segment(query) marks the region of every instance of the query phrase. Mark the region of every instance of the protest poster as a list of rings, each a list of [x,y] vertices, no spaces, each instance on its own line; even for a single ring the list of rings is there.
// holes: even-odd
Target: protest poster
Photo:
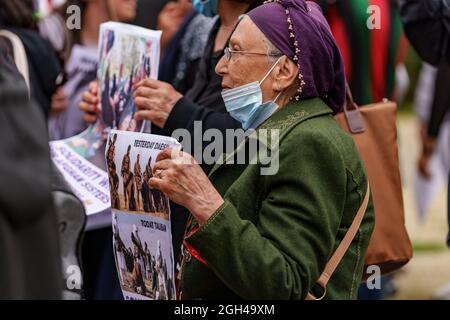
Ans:
[[[108,22],[101,25],[100,30],[99,64],[98,75],[100,91],[101,117],[104,127],[128,131],[141,131],[143,123],[134,121],[134,116],[136,109],[132,96],[133,85],[145,78],[157,79],[160,56],[160,43],[161,31],[155,31],[116,22]]]
[[[175,300],[174,262],[171,231],[169,199],[161,192],[150,187],[150,180],[153,176],[153,169],[158,154],[165,149],[173,147],[180,147],[179,143],[173,138],[147,134],[112,130],[109,137],[106,155],[111,193],[110,195],[113,214],[112,222],[113,226],[113,244],[117,270],[123,294],[126,300]]]
[[[76,138],[69,141],[56,141],[51,143],[51,149],[52,159],[54,163],[59,169],[71,187],[73,191],[84,204],[87,214],[91,214],[102,211],[110,206],[108,182],[108,177],[105,171],[99,168],[88,161],[76,151],[77,147],[83,148],[82,144],[78,146],[75,144]]]
[[[104,156],[108,134],[113,129],[150,132],[151,126],[149,122],[135,122],[134,117],[136,109],[132,97],[132,87],[139,81],[146,78],[157,78],[160,59],[160,42],[161,32],[116,22],[108,22],[102,24],[100,29],[97,76],[99,84],[100,115],[97,122],[81,133],[68,139],[52,141],[50,145],[54,162],[74,191],[84,204],[88,216],[87,229],[101,228],[111,224],[109,191],[107,170]],[[104,201],[103,195],[107,195],[109,201]],[[98,199],[100,192],[102,199]],[[96,175],[90,173],[96,171]]]

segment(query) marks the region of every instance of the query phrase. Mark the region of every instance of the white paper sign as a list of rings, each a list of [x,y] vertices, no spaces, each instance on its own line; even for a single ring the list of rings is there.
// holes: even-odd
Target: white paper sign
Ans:
[[[81,156],[64,141],[56,141],[50,143],[51,148],[52,160],[64,177],[77,197],[83,202],[87,215],[95,214],[104,211],[110,207],[110,199],[108,174]]]
[[[109,128],[130,131],[140,131],[142,124],[134,119],[136,108],[133,99],[133,85],[142,80],[148,78],[157,79],[160,59],[160,42],[161,32],[116,22],[102,23],[100,28],[99,51],[99,64],[97,76],[99,81],[100,92],[101,116],[105,128]]]

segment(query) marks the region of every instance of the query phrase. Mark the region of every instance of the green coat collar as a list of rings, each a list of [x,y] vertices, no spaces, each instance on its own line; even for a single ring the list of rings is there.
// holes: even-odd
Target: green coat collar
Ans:
[[[263,129],[267,130],[278,129],[280,130],[280,138],[293,127],[302,122],[315,117],[332,114],[332,110],[319,98],[310,99],[301,101],[293,101],[289,103],[284,107],[273,115],[256,130],[254,134],[258,135],[258,132]],[[222,161],[215,165],[210,173],[211,177],[225,162],[226,164],[228,158],[233,157],[240,148],[244,147],[249,138],[244,140],[239,147],[235,149],[233,153],[229,155],[223,154],[221,157]]]
[[[290,128],[295,125],[308,119],[323,115],[330,114],[333,112],[320,98],[315,98],[302,101],[295,101],[291,102],[284,107],[263,123],[257,130],[264,129],[280,129],[282,134],[283,133]]]

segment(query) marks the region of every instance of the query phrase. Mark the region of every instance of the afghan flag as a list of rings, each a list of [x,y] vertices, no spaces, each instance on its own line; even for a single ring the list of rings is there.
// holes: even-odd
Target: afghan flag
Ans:
[[[361,105],[380,101],[384,98],[392,98],[395,84],[395,71],[397,63],[402,61],[406,53],[407,42],[404,36],[396,2],[392,0],[338,0],[333,4],[322,4],[323,9],[339,47],[344,60],[346,71],[346,76],[352,90],[353,96],[356,102]],[[370,21],[376,22],[372,26]]]

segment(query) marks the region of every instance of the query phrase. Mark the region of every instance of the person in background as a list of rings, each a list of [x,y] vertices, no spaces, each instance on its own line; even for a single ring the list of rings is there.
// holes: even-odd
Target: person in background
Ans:
[[[208,38],[216,18],[207,17],[192,9],[191,3],[186,0],[179,0],[176,2],[169,2],[160,14],[158,18],[158,29],[163,30],[162,50],[164,52],[160,67],[159,75],[158,79],[171,84],[180,93],[185,94],[194,85],[199,63],[203,55]]]
[[[82,25],[80,29],[71,29],[62,48],[69,47],[70,56],[65,67],[66,83],[60,87],[52,99],[52,112],[49,121],[49,134],[51,140],[59,140],[69,138],[82,132],[87,126],[78,107],[82,94],[87,88],[90,82],[96,79],[98,54],[97,50],[100,24],[109,21],[131,22],[136,14],[136,0],[69,0],[53,15],[59,17],[53,19],[51,15],[47,20],[54,21],[58,19],[64,23],[60,28],[66,30],[64,19],[68,8],[74,5],[80,7]],[[57,24],[46,22],[45,26],[52,28],[43,33],[50,35]],[[59,41],[54,40],[55,48]]]
[[[29,68],[30,88],[31,96],[46,118],[48,117],[50,110],[52,96],[56,91],[58,78],[60,74],[61,67],[57,57],[48,41],[43,38],[39,33],[37,22],[34,15],[35,10],[33,0],[18,0],[14,1],[6,0],[0,0],[0,29],[6,29],[16,34],[22,42],[26,51]]]
[[[28,97],[26,84],[15,66],[8,43],[0,36],[0,133],[2,138],[0,142],[0,188],[0,257],[0,300],[47,299],[61,299],[63,290],[60,239],[57,216],[51,193],[51,164],[44,117],[36,105]]]
[[[157,27],[158,16],[163,9],[166,4],[172,0],[138,0],[137,14],[133,22],[136,25],[155,30]]]
[[[168,43],[171,41],[182,25],[186,17],[192,9],[191,1],[187,0],[177,0],[175,1],[169,1],[163,8],[159,14],[157,20],[157,24],[156,29],[162,31],[162,34],[160,42],[161,48],[161,55],[164,56]]]
[[[438,65],[435,86],[435,92],[432,106],[430,119],[428,123],[427,129],[422,136],[422,144],[423,146],[419,161],[419,172],[423,174],[426,178],[430,176],[429,169],[429,164],[431,157],[435,151],[437,146],[437,142],[441,132],[442,124],[444,123],[444,119],[450,114],[450,92],[449,88],[450,80],[450,65],[448,62],[444,62]],[[434,295],[434,299],[441,299],[450,300],[450,283],[447,283],[436,291]],[[447,246],[450,247],[450,173],[449,171],[448,182],[448,194],[447,213],[448,231],[446,241]]]
[[[176,129],[185,128],[194,132],[194,121],[202,121],[204,131],[210,128],[225,130],[229,128],[241,128],[241,124],[227,113],[221,96],[222,88],[222,77],[215,72],[215,67],[222,56],[230,36],[240,15],[262,4],[263,0],[213,0],[207,1],[193,0],[193,6],[196,11],[208,17],[219,16],[211,30],[204,53],[198,64],[198,69],[193,86],[188,90],[184,97],[171,84],[161,81],[148,79],[141,82],[136,86],[134,96],[136,105],[140,110],[140,116],[151,115],[148,119],[153,123],[152,133],[162,135],[171,135]],[[171,203],[172,218],[172,235],[175,258],[180,255],[183,236],[186,227],[188,216],[186,209]],[[92,123],[96,121],[99,111],[97,94],[98,90],[98,83],[92,83],[89,91],[84,93],[80,108],[84,113],[85,122]],[[213,167],[204,165],[203,169],[207,172]],[[157,91],[156,95],[148,94]]]
[[[450,91],[447,86],[450,80],[450,31],[448,27],[450,20],[450,8],[448,0],[425,1],[411,0],[400,0],[399,3],[400,8],[399,12],[409,41],[419,55],[425,62],[438,67],[438,73],[436,77],[436,85],[430,120],[426,132],[423,133],[422,138],[423,147],[419,162],[419,169],[425,176],[429,175],[428,166],[431,153],[433,153],[436,143],[436,138],[440,131],[444,118],[449,113],[450,97]],[[435,299],[450,299],[450,283],[447,283],[435,293]],[[448,246],[450,246],[450,171],[449,176],[448,206],[447,210],[449,231],[446,241]]]
[[[429,164],[431,157],[435,151],[437,142],[442,125],[446,116],[450,110],[450,92],[449,88],[450,80],[450,63],[443,62],[437,68],[437,72],[435,80],[434,98],[432,103],[431,112],[428,123],[425,129],[422,133],[422,151],[419,160],[419,172],[426,177],[430,177]]]
[[[446,62],[443,62],[438,65],[435,85],[435,89],[430,118],[426,130],[422,131],[422,150],[420,155],[418,164],[419,172],[425,177],[430,178],[430,172],[429,167],[431,158],[436,151],[438,139],[442,131],[441,129],[445,119],[450,113],[450,92],[449,88],[450,80],[450,63]],[[448,231],[446,241],[447,246],[450,247],[450,174],[449,172],[448,181],[448,196],[447,211]],[[436,292],[434,297],[438,299],[450,299],[450,282]]]

